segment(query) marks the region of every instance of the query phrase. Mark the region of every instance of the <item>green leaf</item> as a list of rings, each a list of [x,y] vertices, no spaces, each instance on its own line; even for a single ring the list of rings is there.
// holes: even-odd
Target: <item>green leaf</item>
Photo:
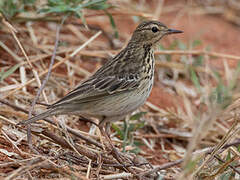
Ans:
[[[204,49],[209,52],[210,50],[211,52],[212,47],[210,45],[206,45],[208,46]]]
[[[165,50],[165,47],[164,46],[160,44],[159,46],[159,50]]]
[[[226,161],[229,161],[231,158],[231,152],[229,150],[228,153],[226,157]]]
[[[125,139],[124,138],[124,132],[120,130],[120,129],[117,125],[113,123],[112,126],[112,128],[116,131],[117,135],[119,135],[121,140]]]
[[[135,140],[133,143],[134,146],[139,147],[144,145],[141,141]]]
[[[232,97],[229,92],[229,88],[224,85],[221,79],[221,77],[217,85],[217,86],[213,92],[211,93],[210,100],[214,103],[216,103],[220,105],[223,109],[227,107],[231,102],[232,101]]]
[[[112,28],[113,28],[115,37],[118,38],[119,37],[118,34],[117,28],[113,18],[112,15],[105,10],[106,11],[104,11],[109,18]]]
[[[239,144],[237,148],[238,152],[240,152],[240,146]]]
[[[20,64],[17,64],[15,65],[5,72],[2,71],[0,75],[0,81],[2,81],[9,76],[15,72],[20,66]]]
[[[236,69],[233,74],[233,76],[229,84],[229,89],[232,90],[235,88],[238,82],[238,79],[240,71],[240,63],[239,61]]]
[[[94,10],[104,10],[109,8],[110,6],[111,8],[111,5],[106,3],[106,0],[100,0],[98,1],[92,2],[93,4],[88,5],[86,8]]]
[[[86,20],[83,15],[81,11],[80,11],[77,13],[79,17],[80,17],[82,21],[84,26],[88,29],[87,23]]]
[[[20,12],[23,12],[30,9],[28,8],[35,5],[34,4],[36,0],[0,0],[0,13],[1,13],[6,17],[9,19],[15,16]]]
[[[227,171],[229,172],[224,172],[220,177],[219,179],[222,180],[228,180],[233,179],[234,175],[235,174],[231,171]]]
[[[204,64],[204,56],[201,55],[194,58],[193,66],[200,66]]]
[[[179,49],[184,50],[188,49],[187,48],[187,46],[181,41],[177,41],[177,42]]]
[[[23,0],[23,4],[28,5],[32,5],[37,1],[35,0]]]
[[[135,125],[136,124],[130,123],[128,127],[128,131],[131,132],[135,130]]]
[[[170,45],[168,49],[171,50],[177,49],[176,48],[178,45],[178,40],[174,40]]]
[[[200,93],[201,90],[201,87],[198,77],[196,73],[193,69],[193,68],[190,67],[190,76],[193,83]]]
[[[214,71],[213,72],[213,73],[215,77],[218,81],[221,81],[221,77],[219,73],[220,72]]]
[[[192,43],[193,48],[196,48],[194,47],[198,46],[202,44],[201,40],[194,40]]]
[[[60,5],[67,4],[62,0],[48,0],[48,4],[46,4],[50,7],[52,7]]]
[[[180,57],[180,62],[186,63],[188,60],[187,56],[183,55]]]
[[[137,130],[144,127],[145,123],[143,120],[142,122],[138,123],[135,125],[135,129]]]
[[[38,12],[45,13],[71,13],[77,17],[82,19],[83,23],[84,24],[86,25],[85,19],[84,19],[82,11],[85,8],[97,10],[103,10],[108,8],[112,5],[106,3],[107,0],[93,0],[89,1],[79,0],[48,0],[47,6],[44,8],[40,9],[40,11]]]
[[[187,170],[190,172],[195,168],[197,164],[197,160],[189,160],[185,168]]]
[[[103,6],[102,2],[103,3],[105,4],[106,0],[90,0],[92,1],[88,1],[87,3],[82,4],[82,8],[87,8],[96,10],[98,7]]]
[[[16,2],[13,0],[6,0],[2,2],[1,1],[0,7],[0,11],[5,17],[10,18],[14,16],[19,12],[23,9],[18,8],[17,4],[18,6],[17,2]]]

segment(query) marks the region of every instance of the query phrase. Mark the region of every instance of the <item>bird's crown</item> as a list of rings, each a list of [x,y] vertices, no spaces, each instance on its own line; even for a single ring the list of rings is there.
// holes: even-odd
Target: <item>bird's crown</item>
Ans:
[[[155,44],[164,36],[169,34],[178,33],[182,33],[182,31],[178,30],[170,29],[165,25],[163,23],[156,21],[145,21],[143,22],[137,26],[136,30],[135,30],[131,39],[131,41],[133,41],[136,43],[150,43],[154,45]]]

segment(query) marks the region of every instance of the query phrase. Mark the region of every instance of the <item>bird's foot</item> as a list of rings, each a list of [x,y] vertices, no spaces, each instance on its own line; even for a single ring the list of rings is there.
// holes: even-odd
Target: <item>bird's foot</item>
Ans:
[[[129,163],[133,162],[127,157],[123,154],[121,153],[116,149],[109,136],[106,132],[105,130],[101,129],[100,130],[102,135],[104,136],[107,141],[107,142],[104,146],[106,147],[104,148],[108,153],[109,151],[111,155],[123,166],[123,170],[124,168],[126,172],[127,171],[134,175],[134,176],[138,177],[138,176],[134,170],[134,169],[129,166]]]

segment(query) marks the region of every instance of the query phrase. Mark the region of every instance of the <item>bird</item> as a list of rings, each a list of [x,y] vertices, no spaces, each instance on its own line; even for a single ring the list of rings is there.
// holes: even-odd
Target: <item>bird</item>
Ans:
[[[155,67],[154,51],[162,38],[167,35],[178,33],[182,33],[183,31],[168,28],[168,27],[159,21],[149,20],[141,23],[137,26],[125,48],[122,49],[118,54],[111,58],[98,70],[86,80],[60,100],[48,106],[46,111],[29,119],[21,121],[19,124],[26,125],[50,116],[66,114],[80,115],[84,117],[93,117],[98,119],[99,121],[98,125],[102,133],[106,135],[106,128],[112,122],[124,119],[129,114],[133,112],[141,106],[146,100],[150,94],[154,80],[154,65]]]

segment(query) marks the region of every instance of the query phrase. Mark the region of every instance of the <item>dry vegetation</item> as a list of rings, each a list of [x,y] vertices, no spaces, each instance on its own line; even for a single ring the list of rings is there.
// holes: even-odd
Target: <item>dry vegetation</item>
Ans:
[[[9,4],[5,7],[4,1],[0,2],[1,11],[0,24],[0,177],[7,179],[120,179],[137,179],[124,168],[129,167],[138,175],[140,179],[240,179],[240,173],[239,104],[240,88],[239,84],[240,60],[239,46],[240,40],[235,34],[240,33],[239,3],[235,0],[203,1],[166,1],[162,0],[148,1],[144,0],[102,1],[89,7],[85,4],[93,1],[70,1],[58,0],[56,4],[45,6],[48,1],[32,0]],[[156,72],[155,85],[149,101],[143,107],[123,121],[114,123],[112,127],[112,139],[118,150],[122,152],[126,158],[126,164],[120,164],[107,152],[103,148],[100,133],[96,126],[76,116],[62,116],[49,118],[34,124],[29,127],[18,126],[17,123],[46,109],[44,104],[52,103],[65,95],[96,70],[109,58],[115,54],[124,46],[135,26],[142,20],[147,19],[158,19],[173,28],[184,30],[184,34],[178,36],[166,38],[156,53]],[[75,5],[68,9],[60,3],[73,2],[87,6],[77,9]],[[224,38],[223,41],[214,40],[214,36]],[[208,31],[213,24],[216,31]],[[205,21],[204,27],[197,25]],[[30,3],[23,6],[23,2]]]

